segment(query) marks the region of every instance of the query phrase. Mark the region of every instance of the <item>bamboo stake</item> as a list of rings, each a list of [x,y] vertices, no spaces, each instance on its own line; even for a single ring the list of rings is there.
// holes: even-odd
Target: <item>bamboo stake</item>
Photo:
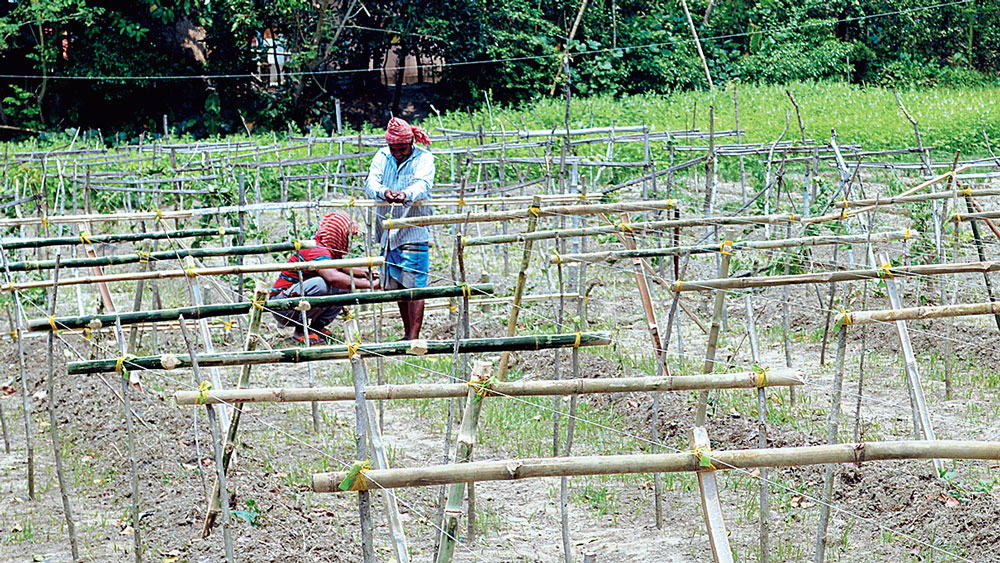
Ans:
[[[469,386],[461,385],[467,388],[466,404],[460,429],[456,439],[456,446],[454,464],[471,463],[478,428],[478,424],[484,398],[488,392],[481,395],[471,383],[475,381],[482,385],[489,381],[489,373],[492,366],[491,362],[478,360],[473,363],[471,380]],[[455,544],[458,538],[458,520],[461,515],[465,483],[455,483],[449,488],[444,520],[439,539],[439,548],[436,559],[437,563],[446,563],[451,561]]]
[[[870,238],[872,242],[883,242],[907,239],[918,235],[913,230],[876,233],[857,235],[814,236],[786,239],[776,239],[757,241],[739,241],[724,245],[699,245],[641,249],[637,250],[626,245],[629,250],[621,251],[609,251],[590,253],[554,255],[549,258],[550,263],[591,262],[614,262],[625,259],[635,259],[655,257],[720,252],[730,252],[738,250],[751,250],[830,245],[868,243]]]
[[[135,447],[135,434],[132,416],[131,400],[129,395],[131,375],[125,361],[127,357],[124,339],[120,324],[115,324],[115,333],[121,362],[116,361],[109,371],[114,371],[121,381],[121,388],[124,405],[124,417],[126,421],[126,437],[130,471],[131,489],[131,513],[133,532],[133,550],[136,563],[142,563],[142,546],[140,528],[139,497],[139,485]]]
[[[725,304],[725,291],[718,291],[715,296],[713,314],[713,321],[709,333],[702,373],[711,375],[715,370],[715,356],[717,348],[720,326]],[[695,427],[703,427],[706,420],[708,396],[708,390],[701,390],[699,395],[696,413]],[[720,273],[723,277],[728,276],[731,258],[731,253],[724,253],[721,257]]]
[[[850,200],[846,201],[842,200],[834,203],[836,208],[865,207],[873,206],[880,207],[894,205],[947,199],[968,193],[974,196],[993,196],[1000,195],[1000,189],[992,188],[970,188],[957,191],[952,190],[915,195]],[[954,173],[950,171],[934,179],[939,182],[951,177]],[[965,168],[958,168],[959,172]],[[922,188],[927,186],[917,186]]]
[[[85,234],[80,237],[65,237],[20,239],[14,238],[2,240],[2,246],[9,250],[24,248],[38,248],[47,246],[76,245],[89,243],[96,244],[119,242],[136,242],[167,239],[202,237],[237,234],[240,230],[236,228],[221,228],[217,229],[200,229],[165,231],[156,231],[133,233],[97,235]]]
[[[701,463],[708,455],[712,464],[719,470],[767,467],[790,467],[831,463],[860,463],[876,461],[937,458],[995,460],[1000,459],[1000,442],[936,440],[909,440],[779,448],[735,450],[712,450],[710,454],[690,452],[663,454],[643,454],[536,458],[490,461],[366,472],[363,488],[394,488],[434,486],[465,482],[497,481],[547,477],[672,472],[697,472],[704,469]],[[338,486],[348,474],[343,472],[312,474],[313,492],[341,492]]]
[[[224,440],[222,443],[223,453],[221,469],[223,476],[228,469],[235,451],[236,437],[239,427],[243,408],[232,408]],[[208,508],[204,517],[201,537],[206,538],[210,533],[219,514],[222,486],[222,482],[218,477],[213,485]],[[257,308],[252,308],[249,313],[248,328],[244,345],[244,351],[250,352],[254,351],[263,339],[260,333],[260,325],[263,311]],[[248,387],[250,381],[251,365],[243,365],[236,388],[232,391],[238,392]],[[254,300],[261,300],[267,296],[269,286],[258,281],[254,294]],[[205,400],[198,401],[198,394],[203,392],[194,392],[195,396],[191,404],[214,404]],[[181,321],[182,333],[184,321]],[[219,389],[219,393],[227,390]],[[194,361],[192,355],[192,367]]]
[[[187,257],[198,258],[205,257],[258,254],[279,253],[307,248],[315,248],[315,241],[309,240],[282,243],[255,245],[235,247],[198,248],[171,250],[150,253],[148,256],[136,253],[110,256],[74,259],[64,261],[63,267],[90,267],[129,264],[140,262],[144,260],[177,260]],[[9,264],[11,271],[28,271],[50,269],[54,267],[54,261],[35,261],[13,262]],[[87,243],[86,248],[93,248]]]
[[[369,431],[369,423],[364,392],[367,382],[360,355],[352,352],[349,356],[352,369],[352,373],[355,395],[355,413],[356,417],[355,432],[356,449],[355,456],[358,461],[368,459],[367,435]],[[358,490],[358,502],[362,541],[362,554],[364,563],[375,563],[371,515],[370,497],[367,489]],[[367,478],[359,478],[354,481],[354,486],[367,484]],[[359,461],[355,463],[363,463]]]
[[[840,271],[779,276],[761,276],[753,278],[724,278],[677,282],[674,291],[707,291],[743,289],[765,287],[780,287],[785,285],[822,284],[838,281],[847,281],[879,279],[890,274],[897,277],[912,276],[928,276],[948,274],[971,274],[996,271],[1000,270],[1000,262],[991,261],[987,262],[971,262],[902,266],[887,266],[883,268]]]
[[[978,223],[975,221],[971,221],[971,229],[973,233],[975,245],[980,262],[986,262],[984,246]],[[994,294],[991,280],[988,273],[983,274],[985,288],[990,302],[995,302]],[[969,213],[974,212],[973,203],[971,196],[966,195],[964,199]],[[1000,314],[994,314],[994,320],[999,330],[1000,328]],[[985,220],[992,226],[991,220]]]
[[[845,362],[847,335],[847,327],[841,327],[838,342],[835,373],[831,406],[828,417],[828,443],[833,446],[839,442],[838,433],[840,419],[842,388]],[[834,463],[827,463],[825,470],[823,493],[814,558],[814,563],[823,563],[825,558],[825,551],[828,540],[827,533],[831,504],[833,500],[834,472]]]
[[[1000,302],[984,302],[980,303],[947,305],[939,306],[928,306],[881,310],[844,312],[836,315],[836,325],[858,325],[901,321],[959,317],[981,315],[991,315],[1000,314]]]
[[[723,374],[658,376],[654,377],[565,379],[554,381],[491,382],[488,395],[516,397],[525,396],[569,396],[586,394],[679,391],[710,389],[755,389],[759,382],[757,371],[750,370]],[[221,390],[211,390],[201,394],[195,391],[176,391],[173,397],[178,405],[194,405],[199,398],[205,405],[222,402],[229,403],[343,401],[353,400],[353,387],[304,387],[300,388],[264,388]],[[440,384],[378,385],[365,388],[365,395],[368,400],[398,400],[464,397],[469,389],[468,383]],[[796,386],[805,384],[800,370],[776,369],[768,372],[765,384],[769,387]]]
[[[447,225],[465,222],[493,222],[519,219],[571,215],[582,215],[617,212],[634,212],[673,208],[676,203],[672,200],[656,200],[650,201],[620,203],[568,205],[561,206],[539,207],[533,202],[536,212],[528,209],[481,213],[438,215],[404,218],[393,220],[383,220],[383,229],[398,229],[415,226]]]
[[[58,425],[55,409],[54,380],[54,353],[53,353],[55,334],[50,332],[48,338],[48,363],[47,396],[51,438],[59,488],[73,560],[76,561],[80,559],[76,536],[75,525],[69,498],[69,492],[64,473]],[[57,297],[60,256],[57,252],[55,260],[57,265],[54,271],[54,280],[49,309],[50,316],[55,314]],[[26,411],[25,416],[30,416]]]
[[[28,387],[27,371],[25,367],[25,355],[23,339],[19,337],[15,337],[17,344],[19,377],[21,385],[22,403],[22,410],[24,414],[25,441],[27,472],[27,485],[28,499],[32,501],[36,500],[35,491],[35,482],[34,478],[35,472],[33,435],[31,423],[31,412]],[[8,308],[8,316],[12,333],[19,335],[24,333],[21,323],[23,316],[23,310],[18,293],[14,293],[14,297],[17,319],[16,323]],[[6,277],[10,279],[9,272]]]
[[[225,490],[227,494],[221,495],[221,503],[225,557],[228,563],[233,563],[234,555],[230,527],[229,493],[226,484],[226,479],[222,441],[221,433],[216,408],[212,405],[206,404],[214,450],[217,482],[221,490]],[[185,320],[181,317],[180,322],[181,332],[192,361],[192,367],[196,381],[201,379],[196,352],[185,325]]]
[[[526,240],[524,246],[521,265],[519,271],[506,332],[507,338],[512,338],[516,333],[517,324],[523,292],[527,277],[526,272],[529,266],[532,249],[532,241]],[[533,232],[537,225],[537,220],[541,215],[539,206],[540,200],[536,197],[533,201],[532,206],[524,213],[528,213],[529,219],[526,232]],[[500,364],[496,376],[498,380],[505,381],[508,369],[510,355],[510,351],[504,351],[501,356]],[[472,213],[466,216],[471,217]]]
[[[630,223],[626,222],[615,224],[582,228],[537,231],[532,233],[522,233],[470,238],[463,241],[464,246],[492,245],[532,240],[541,240],[562,237],[585,236],[619,233],[628,230],[636,234],[647,233],[679,227],[738,225],[769,224],[785,224],[798,221],[800,217],[793,214],[779,214],[774,215],[733,217],[725,216],[698,217],[670,220]]]
[[[458,344],[458,352],[463,353],[479,353],[549,349],[563,347],[608,345],[612,341],[608,332],[584,332],[565,334],[534,335],[500,338],[461,339]],[[350,359],[353,346],[318,346],[307,349],[301,348],[276,349],[263,351],[204,354],[198,359],[201,366],[223,366],[286,363]],[[365,356],[418,356],[453,353],[454,341],[436,340],[414,340],[383,343],[359,344],[356,353]],[[166,354],[127,359],[124,363],[132,370],[167,369],[188,368],[191,364],[189,356]],[[68,362],[67,367],[69,375],[115,371],[116,360],[96,360],[92,361]]]
[[[384,262],[384,257],[360,257],[335,260],[328,260],[308,262],[292,262],[206,267],[197,267],[184,269],[160,270],[71,278],[60,281],[60,285],[75,285],[101,283],[115,281],[136,281],[174,278],[272,272],[332,269],[355,267],[380,267]],[[4,284],[0,289],[8,291],[48,287],[52,284],[51,280]]]
[[[766,394],[766,381],[769,374],[760,367],[761,361],[759,346],[755,325],[755,317],[750,295],[749,292],[743,296],[747,314],[747,330],[750,342],[752,360],[757,368],[762,369],[763,377],[758,377],[764,381],[757,381],[758,437],[758,449],[766,449],[768,444],[766,418],[767,399]],[[770,514],[769,501],[769,484],[767,468],[761,468],[758,482],[759,486],[759,507],[760,529],[759,535],[760,551],[759,563],[769,563],[769,519]]]
[[[56,317],[53,321],[58,328],[99,328],[120,318],[123,324],[130,324],[168,320],[176,320],[182,315],[190,319],[201,319],[222,316],[245,314],[252,308],[256,307],[272,311],[282,311],[300,308],[302,302],[308,303],[311,307],[356,305],[392,301],[405,301],[438,297],[448,297],[461,295],[464,289],[461,285],[373,292],[363,292],[314,297],[301,297],[281,299],[271,299],[261,303],[231,303],[129,313],[123,313],[119,315],[91,315],[79,317]],[[52,325],[47,318],[29,321],[29,330],[40,331],[52,330]],[[492,284],[474,284],[469,286],[470,291],[487,294],[492,293],[493,288]]]
[[[691,429],[689,440],[691,448],[696,452],[703,467],[697,473],[706,527],[715,563],[733,563],[734,561],[722,512],[717,481],[715,477],[716,467],[710,462],[705,469],[704,460],[711,450],[710,442],[706,431],[703,427],[697,426]]]

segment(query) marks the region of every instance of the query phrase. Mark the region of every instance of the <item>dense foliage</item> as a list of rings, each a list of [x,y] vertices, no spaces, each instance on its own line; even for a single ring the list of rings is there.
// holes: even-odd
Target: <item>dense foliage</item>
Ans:
[[[175,130],[200,136],[227,133],[255,126],[282,129],[287,122],[332,128],[335,98],[379,116],[400,108],[401,89],[389,88],[380,64],[388,51],[447,61],[441,77],[427,92],[439,109],[475,107],[486,101],[510,105],[546,95],[565,80],[561,67],[566,52],[571,86],[577,95],[620,95],[706,88],[706,78],[679,0],[585,0],[575,35],[569,40],[582,0],[427,0],[418,3],[401,0],[236,0],[210,3],[193,0],[49,0],[0,3],[0,124],[9,132],[77,126],[129,132],[160,131],[163,114]],[[994,2],[971,0],[937,3],[926,0],[731,0],[724,2],[692,0],[688,4],[714,82],[777,83],[800,80],[832,79],[880,86],[993,84],[1000,73],[1000,10]],[[268,60],[266,37],[282,37],[281,49],[288,54],[281,81],[274,85],[258,74],[259,64]]]

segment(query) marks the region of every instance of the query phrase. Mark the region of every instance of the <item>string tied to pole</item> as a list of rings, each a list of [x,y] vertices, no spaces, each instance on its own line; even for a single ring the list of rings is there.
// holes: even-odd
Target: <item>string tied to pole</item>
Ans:
[[[904,232],[903,240],[905,241],[910,239],[912,235],[911,232],[910,228],[906,228]]]
[[[264,308],[265,300],[252,300],[251,303],[253,307],[258,309],[264,312]]]
[[[134,356],[128,354],[117,356],[115,367],[115,373],[119,374],[124,378],[128,378],[128,369],[126,365],[125,365],[128,360],[134,359]]]
[[[880,266],[880,277],[885,278],[889,278],[891,279],[895,277],[891,269],[892,265],[891,262],[886,262]]]
[[[162,220],[163,216],[162,210],[161,209],[157,207],[155,210],[156,218],[158,220]]]
[[[676,209],[676,204],[675,200],[669,198],[663,201],[665,201],[665,208],[668,209]]]
[[[573,347],[574,348],[578,349],[580,345],[581,341],[582,335],[581,331],[576,331],[575,334],[575,338],[574,342]]]
[[[295,250],[297,252],[301,251],[302,247],[302,241],[297,239],[293,241]]]
[[[352,358],[357,354],[361,344],[360,339],[356,338],[353,342],[347,342],[347,352],[348,358]]]
[[[372,468],[369,458],[363,461],[355,460],[349,469],[345,478],[338,486],[343,491],[359,491],[368,489],[364,473]]]
[[[753,365],[753,370],[755,381],[755,388],[760,389],[768,386],[768,376],[769,368],[760,366],[756,364]]]
[[[344,313],[344,316],[346,321],[350,321],[354,319],[354,316],[350,309],[345,308],[343,309]]]
[[[207,381],[202,381],[199,385],[197,391],[197,395],[195,401],[196,405],[206,404],[206,392],[212,389],[212,384]]]
[[[563,262],[560,254],[555,246],[553,246],[552,251],[554,255],[555,263],[558,264],[562,264]]]
[[[13,330],[9,332],[10,337],[11,335],[12,340],[17,340],[19,337],[19,331],[17,330]]]
[[[626,219],[624,219],[621,224],[620,226],[623,233],[627,232],[630,233],[634,233],[634,230],[630,222]]]
[[[234,325],[234,321],[228,321],[224,320],[222,322],[224,330],[228,332],[228,331],[233,330],[232,329]]]
[[[490,395],[495,395],[499,394],[492,390],[493,385],[495,381],[495,376],[492,376],[484,380],[478,379],[470,379],[467,383],[467,385],[475,390],[476,396],[476,401],[480,401],[484,398]]]
[[[194,265],[190,265],[184,268],[185,272],[185,276],[194,278],[197,274],[196,272],[196,268]]]
[[[676,280],[674,286],[674,291],[678,293],[682,291],[682,281],[680,280]]]
[[[345,207],[354,207],[356,202],[356,198],[352,196],[348,198],[345,204]]]
[[[390,231],[393,227],[392,226],[392,219],[391,217],[387,217],[387,226]]]
[[[713,450],[709,447],[705,447],[701,448],[696,448],[690,452],[694,454],[699,466],[699,471],[714,471],[717,469],[713,464],[709,453]]]
[[[47,217],[44,216],[40,218],[41,224],[43,228],[47,228],[49,224],[49,221]]]
[[[142,263],[148,263],[150,260],[150,252],[146,251],[138,251],[137,254],[139,257],[139,262]]]
[[[462,283],[461,286],[462,290],[462,294],[464,298],[469,299],[471,298],[471,288],[469,284],[467,283]]]
[[[220,225],[218,230],[218,234],[223,237],[226,233],[226,231],[224,227]]]
[[[540,207],[536,206],[531,206],[528,208],[530,215],[531,215],[537,218],[540,217],[540,213],[541,211]]]
[[[733,255],[733,249],[734,241],[730,240],[725,240],[720,243],[720,253],[724,255]]]
[[[84,244],[93,244],[93,243],[90,237],[91,237],[91,233],[87,232],[80,232],[79,237],[80,235],[81,243]]]
[[[91,334],[92,332],[90,328],[86,327],[85,326],[82,330],[83,339],[89,341],[91,338]]]
[[[967,186],[961,190],[962,195],[970,197],[972,196],[972,190],[970,186]]]
[[[58,330],[57,326],[55,322],[55,316],[51,314],[48,318],[49,324],[53,332]]]
[[[955,213],[955,221],[956,223],[960,223],[962,220],[960,213]]]
[[[840,314],[838,319],[840,326],[849,326],[853,325],[853,319],[850,312],[842,305],[840,308]]]

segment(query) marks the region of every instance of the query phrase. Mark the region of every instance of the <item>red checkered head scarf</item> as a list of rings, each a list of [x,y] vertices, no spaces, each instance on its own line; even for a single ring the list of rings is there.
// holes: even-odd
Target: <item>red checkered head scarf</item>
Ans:
[[[334,212],[325,216],[322,220],[315,236],[316,241],[318,245],[327,249],[337,258],[343,257],[347,252],[349,248],[350,236],[358,234],[359,226],[349,215],[341,212]]]
[[[419,127],[410,125],[404,120],[394,116],[388,123],[385,135],[386,142],[389,144],[404,144],[414,142],[429,146],[431,143],[430,139],[426,132]]]

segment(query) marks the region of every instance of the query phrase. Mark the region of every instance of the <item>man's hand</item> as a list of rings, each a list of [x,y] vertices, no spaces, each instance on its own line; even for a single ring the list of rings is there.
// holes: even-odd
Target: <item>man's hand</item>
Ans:
[[[387,189],[384,193],[383,197],[387,202],[392,203],[405,203],[406,199],[405,193],[398,191],[391,190]]]

